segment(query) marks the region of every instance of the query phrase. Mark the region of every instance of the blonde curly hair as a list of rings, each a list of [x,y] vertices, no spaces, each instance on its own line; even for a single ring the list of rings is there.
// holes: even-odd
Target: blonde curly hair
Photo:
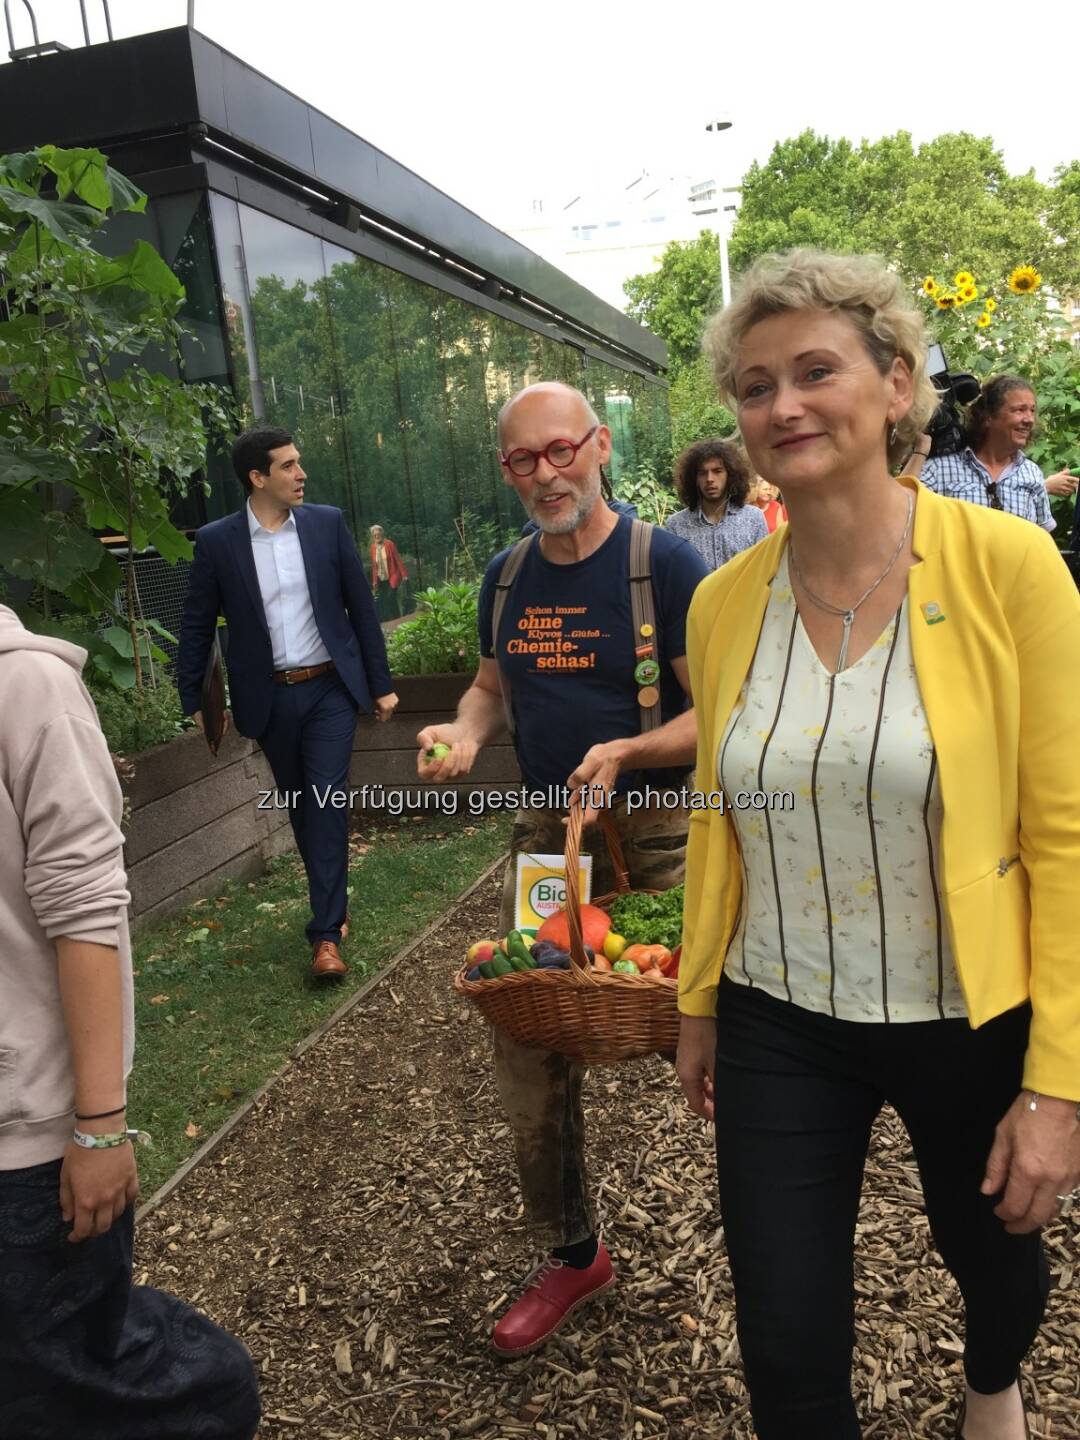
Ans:
[[[734,302],[709,320],[702,341],[721,397],[736,403],[735,366],[738,347],[750,327],[769,316],[794,310],[842,311],[853,323],[879,372],[887,375],[894,359],[901,358],[913,375],[913,403],[907,415],[896,423],[894,438],[886,443],[889,464],[894,467],[907,457],[940,402],[927,373],[927,340],[923,318],[907,295],[901,281],[877,256],[837,255],[804,248],[759,257],[742,277]]]

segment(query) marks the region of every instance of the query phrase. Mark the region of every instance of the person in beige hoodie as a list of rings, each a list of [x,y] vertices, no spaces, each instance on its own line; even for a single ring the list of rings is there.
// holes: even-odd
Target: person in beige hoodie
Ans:
[[[139,1183],[124,1098],[133,1048],[133,1001],[119,784],[91,697],[80,679],[87,652],[66,642],[28,632],[13,611],[0,604],[0,1436],[29,1440],[251,1440],[259,1420],[258,1389],[252,1361],[243,1345],[176,1298],[132,1283],[133,1206]]]

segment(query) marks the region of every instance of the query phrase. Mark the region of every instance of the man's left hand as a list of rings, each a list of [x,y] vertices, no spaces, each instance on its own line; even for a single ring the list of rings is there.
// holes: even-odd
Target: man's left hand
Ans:
[[[1046,478],[1045,485],[1048,493],[1057,497],[1066,497],[1075,493],[1080,482],[1077,477],[1072,475],[1065,469]]]
[[[1022,1092],[998,1125],[981,1189],[986,1196],[1004,1192],[994,1212],[1005,1224],[1005,1229],[1011,1234],[1027,1234],[1054,1219],[1062,1206],[1058,1197],[1068,1195],[1080,1182],[1080,1122],[1075,1101],[1038,1095],[1035,1109],[1031,1110],[1031,1092]]]
[[[593,746],[587,751],[580,764],[568,779],[567,784],[573,798],[578,792],[583,792],[584,824],[595,823],[600,809],[610,804],[612,791],[625,762],[627,750],[627,740],[615,740]]]
[[[374,702],[375,708],[375,719],[381,723],[390,720],[399,702],[399,698],[396,693],[391,692],[383,696],[377,697]]]

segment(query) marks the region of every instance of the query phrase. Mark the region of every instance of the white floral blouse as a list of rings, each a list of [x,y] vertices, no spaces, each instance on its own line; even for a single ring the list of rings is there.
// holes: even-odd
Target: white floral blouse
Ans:
[[[910,643],[907,600],[867,654],[835,676],[823,666],[798,616],[785,554],[773,582],[754,663],[719,747],[716,769],[739,835],[744,873],[744,911],[724,964],[728,977],[807,1008],[851,1021],[904,1022],[963,1017],[967,1014],[949,944],[940,884],[939,840],[942,815],[935,752],[919,690]]]

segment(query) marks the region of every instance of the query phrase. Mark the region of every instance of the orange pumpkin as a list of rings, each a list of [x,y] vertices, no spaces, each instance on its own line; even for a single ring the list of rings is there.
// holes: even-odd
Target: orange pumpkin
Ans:
[[[581,924],[584,944],[596,951],[602,950],[604,940],[611,929],[610,919],[604,911],[592,905],[581,905]],[[550,940],[561,949],[568,951],[570,947],[569,922],[565,908],[549,916],[538,929],[535,941]]]

